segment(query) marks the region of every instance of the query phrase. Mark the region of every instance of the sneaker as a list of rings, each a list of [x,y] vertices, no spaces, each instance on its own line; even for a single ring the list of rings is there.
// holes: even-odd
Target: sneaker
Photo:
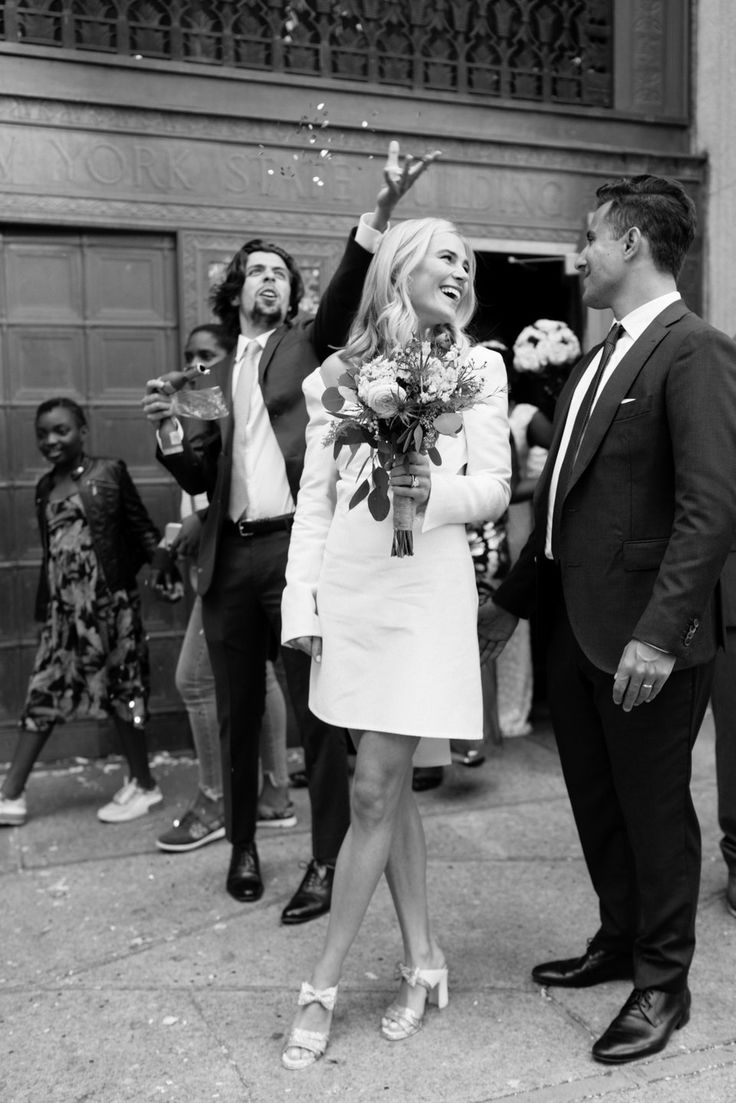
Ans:
[[[171,828],[156,840],[156,846],[163,851],[172,852],[183,852],[193,850],[225,837],[224,815],[221,811],[216,817],[206,818],[201,810],[194,807],[187,810],[180,819],[175,819]]]
[[[274,827],[289,828],[297,825],[297,819],[293,802],[289,801],[283,809],[259,808],[257,816],[257,827]]]
[[[0,825],[15,826],[19,826],[25,824],[27,817],[27,809],[25,793],[21,793],[19,797],[13,799],[4,797],[0,795]]]
[[[115,794],[110,802],[98,810],[97,816],[100,821],[108,823],[126,822],[141,817],[163,802],[163,796],[157,785],[152,790],[145,790],[134,780],[127,779],[121,789]]]

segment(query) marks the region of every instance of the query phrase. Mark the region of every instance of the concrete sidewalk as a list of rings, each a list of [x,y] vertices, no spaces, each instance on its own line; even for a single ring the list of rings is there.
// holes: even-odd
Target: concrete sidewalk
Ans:
[[[221,841],[189,854],[163,855],[153,842],[194,789],[196,769],[190,760],[162,759],[155,769],[167,801],[162,811],[127,825],[100,825],[94,811],[118,788],[123,770],[117,761],[36,771],[29,787],[30,820],[22,829],[0,828],[0,891],[2,895],[0,1103],[122,1103],[161,1100],[177,1103],[310,1103],[335,1098],[373,1103],[471,1103],[512,1098],[517,1103],[563,1103],[596,1098],[611,1103],[733,1103],[736,1097],[736,923],[726,910],[716,819],[712,723],[708,717],[696,747],[694,790],[703,829],[704,854],[698,949],[691,977],[694,1014],[660,1056],[611,1070],[592,1061],[589,1048],[622,1004],[630,986],[617,982],[582,991],[541,990],[529,979],[531,966],[541,959],[578,954],[596,928],[596,913],[549,731],[507,741],[476,770],[453,766],[442,789],[420,795],[428,835],[433,916],[450,965],[451,1002],[445,1011],[430,1010],[424,1030],[406,1043],[388,1044],[378,1033],[379,1016],[394,994],[393,968],[401,949],[387,891],[382,885],[348,960],[327,1057],[302,1074],[282,1071],[278,1057],[298,988],[324,937],[326,918],[293,929],[279,926],[279,913],[303,874],[298,863],[310,857],[306,793],[295,790],[300,825],[291,831],[262,831],[258,843],[267,890],[259,904],[239,905],[223,892],[229,847]]]

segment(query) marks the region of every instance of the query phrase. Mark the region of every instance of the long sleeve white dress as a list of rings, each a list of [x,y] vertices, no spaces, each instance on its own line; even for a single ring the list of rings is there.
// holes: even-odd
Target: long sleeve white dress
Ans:
[[[463,428],[456,437],[439,436],[440,466],[431,465],[431,493],[426,507],[414,524],[414,556],[392,557],[393,520],[375,521],[364,500],[350,511],[348,502],[370,467],[362,468],[370,450],[365,444],[354,454],[345,446],[334,459],[332,446],[323,443],[333,420],[320,401],[326,386],[318,368],[303,383],[309,416],[306,456],[291,539],[282,606],[282,642],[302,636],[322,636],[322,663],[312,662],[309,706],[318,717],[341,728],[390,732],[423,737],[413,759],[416,766],[449,763],[449,739],[483,739],[483,717],[477,632],[477,594],[473,567],[464,528],[466,522],[500,517],[508,506],[511,469],[505,368],[500,355],[480,347],[470,350],[469,361],[484,379],[483,395],[476,405],[462,413]]]

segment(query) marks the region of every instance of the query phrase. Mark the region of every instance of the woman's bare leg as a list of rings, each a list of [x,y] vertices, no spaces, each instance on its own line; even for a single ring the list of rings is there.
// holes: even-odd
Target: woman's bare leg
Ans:
[[[416,800],[413,793],[410,774],[406,779],[401,797],[386,874],[400,926],[404,951],[404,965],[436,970],[445,964],[444,956],[432,933],[429,917],[426,878],[426,843],[423,825]],[[402,979],[396,1003],[421,1015],[428,995],[422,986],[411,987]]]
[[[411,784],[412,755],[418,742],[416,738],[376,732],[363,732],[359,738],[351,801],[351,823],[339,853],[334,878],[329,922],[323,951],[312,973],[311,984],[318,990],[336,985],[340,978],[345,958],[358,932],[379,880],[386,868],[401,804],[407,786]],[[299,1009],[294,1025],[307,1031],[325,1032],[329,1026],[330,1014],[318,1003]]]

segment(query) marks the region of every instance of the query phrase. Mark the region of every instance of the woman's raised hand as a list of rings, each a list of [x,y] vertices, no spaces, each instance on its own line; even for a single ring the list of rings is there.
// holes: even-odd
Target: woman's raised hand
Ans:
[[[401,162],[398,141],[393,140],[389,144],[387,159],[384,166],[383,181],[376,198],[376,208],[372,216],[372,224],[376,229],[384,231],[398,202],[412,187],[416,181],[441,154],[439,150],[428,151],[417,159],[408,153]]]

